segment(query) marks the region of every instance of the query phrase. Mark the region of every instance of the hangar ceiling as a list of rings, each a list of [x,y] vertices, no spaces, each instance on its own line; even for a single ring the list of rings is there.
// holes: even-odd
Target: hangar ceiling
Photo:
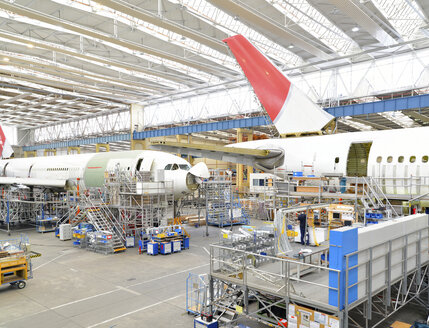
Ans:
[[[101,116],[111,113],[127,111],[130,103],[154,104],[246,85],[246,81],[222,39],[239,33],[246,36],[278,65],[290,74],[302,74],[374,59],[398,53],[411,52],[429,47],[429,4],[424,0],[176,0],[0,0],[0,122],[25,128],[38,128]],[[394,118],[377,115],[348,122],[346,117],[338,126],[345,131],[359,130],[363,126],[377,128],[387,127],[391,128],[427,124],[425,114]]]

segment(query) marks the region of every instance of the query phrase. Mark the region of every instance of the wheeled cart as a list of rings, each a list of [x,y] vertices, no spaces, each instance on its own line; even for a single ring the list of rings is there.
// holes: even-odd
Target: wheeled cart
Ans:
[[[5,258],[0,258],[0,285],[10,284],[20,289],[25,288],[27,280],[32,278],[32,272],[31,257],[28,255],[22,254],[3,257]]]
[[[41,254],[30,250],[30,246],[27,235],[21,235],[20,237],[4,240],[0,240],[0,286],[8,284],[15,286],[20,289],[25,288],[27,280],[32,278],[32,265],[31,260],[32,258],[41,256]]]

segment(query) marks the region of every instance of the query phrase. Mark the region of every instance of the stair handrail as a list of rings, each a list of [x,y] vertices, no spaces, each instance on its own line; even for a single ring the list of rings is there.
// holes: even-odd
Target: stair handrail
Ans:
[[[369,177],[367,178],[365,177],[363,178],[369,189],[373,195],[376,199],[379,207],[385,207],[388,214],[390,213],[397,217],[399,216],[397,212],[390,202],[388,198],[384,192],[382,188],[378,183],[373,177]],[[384,204],[382,200],[381,201],[380,195],[385,202]]]
[[[388,198],[384,192],[382,188],[379,184],[375,179],[371,177],[370,180],[373,184],[374,184],[375,188],[379,190],[379,194],[382,195],[382,196],[385,201],[386,209],[390,210],[394,216],[398,217],[399,215],[396,211],[395,209],[390,202]]]
[[[105,220],[116,229],[117,234],[122,242],[125,242],[126,238],[125,237],[125,232],[121,225],[118,222],[113,214],[108,207],[103,201],[100,194],[99,197],[100,203],[96,205],[93,203],[91,199],[87,196],[85,196],[87,201],[91,206],[91,207],[100,209]]]

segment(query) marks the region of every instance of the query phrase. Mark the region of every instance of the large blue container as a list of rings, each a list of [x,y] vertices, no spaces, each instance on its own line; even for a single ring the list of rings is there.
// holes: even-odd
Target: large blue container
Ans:
[[[190,241],[191,240],[187,237],[186,236],[183,240],[183,249],[189,249]]]
[[[160,254],[166,255],[167,254],[171,254],[172,252],[172,246],[171,242],[162,242],[158,245],[160,245]]]
[[[329,287],[331,288],[329,291],[329,304],[336,307],[343,309],[346,301],[345,296],[346,292],[346,288],[348,288],[348,305],[356,300],[357,300],[357,291],[358,292],[356,283],[358,278],[357,274],[358,274],[357,268],[349,269],[348,282],[346,282],[346,260],[345,255],[354,252],[358,250],[358,234],[357,228],[348,227],[344,227],[339,229],[331,231],[330,237],[329,256],[329,267],[340,271],[339,281],[338,278],[338,273],[333,271],[329,272]],[[354,255],[349,258],[348,268],[356,266],[358,262],[358,256]],[[340,290],[336,290],[337,287]]]
[[[151,242],[147,243],[147,254],[150,255],[157,255],[158,253],[158,243],[154,242]]]

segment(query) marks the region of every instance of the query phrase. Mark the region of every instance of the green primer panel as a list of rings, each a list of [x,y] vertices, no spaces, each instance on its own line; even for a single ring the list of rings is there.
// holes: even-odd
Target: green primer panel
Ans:
[[[371,146],[372,146],[372,142],[364,143],[353,143],[350,145],[347,162],[347,176],[367,176],[368,159]]]
[[[128,159],[130,160],[135,159],[142,154],[142,151],[126,151],[124,152],[110,152],[96,153],[88,162],[85,168],[84,175],[83,177],[86,188],[93,187],[102,187],[104,183],[104,175],[108,164],[110,160],[119,159],[122,161]]]

